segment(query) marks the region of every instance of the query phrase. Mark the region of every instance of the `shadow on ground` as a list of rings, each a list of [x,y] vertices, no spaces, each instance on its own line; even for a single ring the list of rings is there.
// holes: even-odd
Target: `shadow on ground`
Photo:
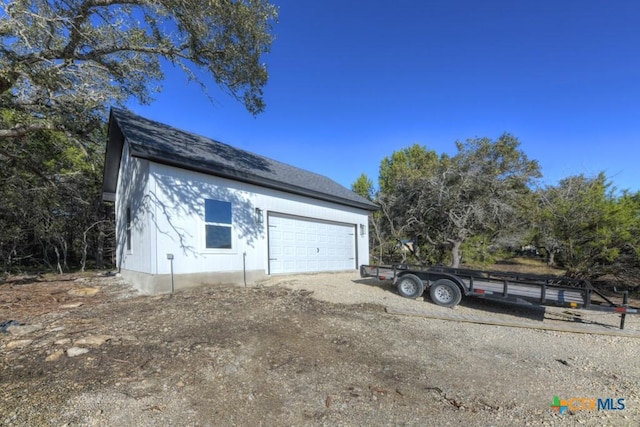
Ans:
[[[353,283],[367,285],[376,288],[381,289],[387,292],[392,293],[400,297],[397,293],[395,288],[390,281],[384,281],[372,278],[364,278],[362,279],[358,279],[352,280]]]
[[[554,308],[549,310],[545,306],[527,305],[523,305],[477,298],[467,297],[463,297],[460,306],[477,311],[480,316],[482,312],[505,315],[538,322],[543,322],[545,319],[560,322],[573,324],[577,323],[587,325],[595,325],[608,328],[617,329],[619,325],[609,324],[590,319],[586,319],[580,311],[572,310],[567,310]],[[365,285],[384,290],[386,292],[393,294],[398,298],[402,298],[397,292],[391,281],[383,281],[372,278],[363,278],[361,279],[352,280],[353,283]],[[427,290],[421,298],[426,304],[433,305]]]
[[[462,300],[461,305],[471,309],[489,312],[493,313],[509,315],[536,321],[544,322],[546,310],[545,307],[537,306],[528,306],[512,304],[504,302],[494,301],[477,298],[473,298],[467,297]]]
[[[509,304],[474,298],[463,298],[460,305],[472,309],[494,313],[510,315],[538,321],[543,321],[545,317],[545,308],[533,306],[532,307]],[[397,292],[391,281],[382,281],[375,279],[358,279],[353,281],[354,283],[361,284],[381,289],[385,291],[393,294],[398,298],[402,298]],[[426,304],[433,305],[427,289],[424,294],[418,299],[424,300]]]

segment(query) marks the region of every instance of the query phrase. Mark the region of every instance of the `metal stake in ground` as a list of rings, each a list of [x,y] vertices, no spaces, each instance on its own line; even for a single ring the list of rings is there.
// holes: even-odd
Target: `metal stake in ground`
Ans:
[[[170,262],[171,283],[171,293],[173,296],[174,290],[174,280],[173,263],[174,255],[170,253],[166,254],[167,258]]]

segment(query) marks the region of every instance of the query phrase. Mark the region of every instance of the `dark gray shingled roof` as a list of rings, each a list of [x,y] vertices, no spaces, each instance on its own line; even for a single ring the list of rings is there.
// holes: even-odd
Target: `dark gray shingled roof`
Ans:
[[[147,119],[124,110],[112,109],[109,122],[109,138],[106,154],[103,189],[103,200],[114,200],[120,159],[124,140],[128,141],[132,156],[164,164],[262,186],[287,192],[368,210],[376,210],[377,206],[365,198],[324,176],[245,151],[220,142]]]

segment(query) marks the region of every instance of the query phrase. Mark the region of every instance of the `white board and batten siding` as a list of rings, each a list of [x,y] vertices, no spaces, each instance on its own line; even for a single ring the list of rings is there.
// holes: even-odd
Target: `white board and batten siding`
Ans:
[[[268,232],[269,274],[297,273],[350,270],[356,269],[357,261],[356,225],[332,222],[311,218],[298,217],[274,213],[268,213]]]
[[[257,186],[176,168],[151,162],[150,167],[149,188],[154,197],[148,198],[149,226],[153,228],[149,242],[153,248],[151,274],[169,274],[171,265],[166,258],[167,253],[174,253],[173,268],[174,274],[204,273],[208,272],[259,271],[263,274],[278,274],[327,271],[357,270],[359,263],[368,263],[368,235],[362,232],[360,224],[367,225],[369,213],[364,210]],[[232,202],[234,243],[232,249],[213,251],[204,248],[204,199],[211,199]],[[260,210],[260,218],[256,216],[256,208]]]

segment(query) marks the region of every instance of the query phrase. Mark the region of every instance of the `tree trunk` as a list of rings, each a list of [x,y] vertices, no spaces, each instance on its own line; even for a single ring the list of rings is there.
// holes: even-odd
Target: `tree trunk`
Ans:
[[[69,249],[67,243],[64,239],[61,239],[62,257],[62,264],[64,271],[68,271],[69,270],[68,265],[68,259]]]
[[[96,269],[104,269],[104,244],[105,236],[102,225],[98,225],[98,233],[96,250],[95,255]]]
[[[547,261],[547,265],[551,267],[554,267],[556,263],[555,262],[555,250],[551,249],[547,249],[548,257]]]
[[[13,268],[13,262],[14,256],[17,256],[17,243],[14,241],[10,250],[9,250],[7,259],[5,263],[5,272],[6,274],[10,274],[12,272]]]
[[[87,239],[87,234],[88,230],[83,231],[83,240],[82,253],[80,265],[81,265],[81,272],[85,272],[86,263],[87,257],[88,244]]]
[[[452,258],[451,267],[454,268],[459,268],[461,259],[461,253],[460,249],[461,247],[462,241],[457,240],[452,242],[452,246],[451,251]]]
[[[57,270],[58,274],[63,274],[63,271],[61,265],[60,253],[58,248],[55,244],[53,247],[56,255],[56,260]]]

